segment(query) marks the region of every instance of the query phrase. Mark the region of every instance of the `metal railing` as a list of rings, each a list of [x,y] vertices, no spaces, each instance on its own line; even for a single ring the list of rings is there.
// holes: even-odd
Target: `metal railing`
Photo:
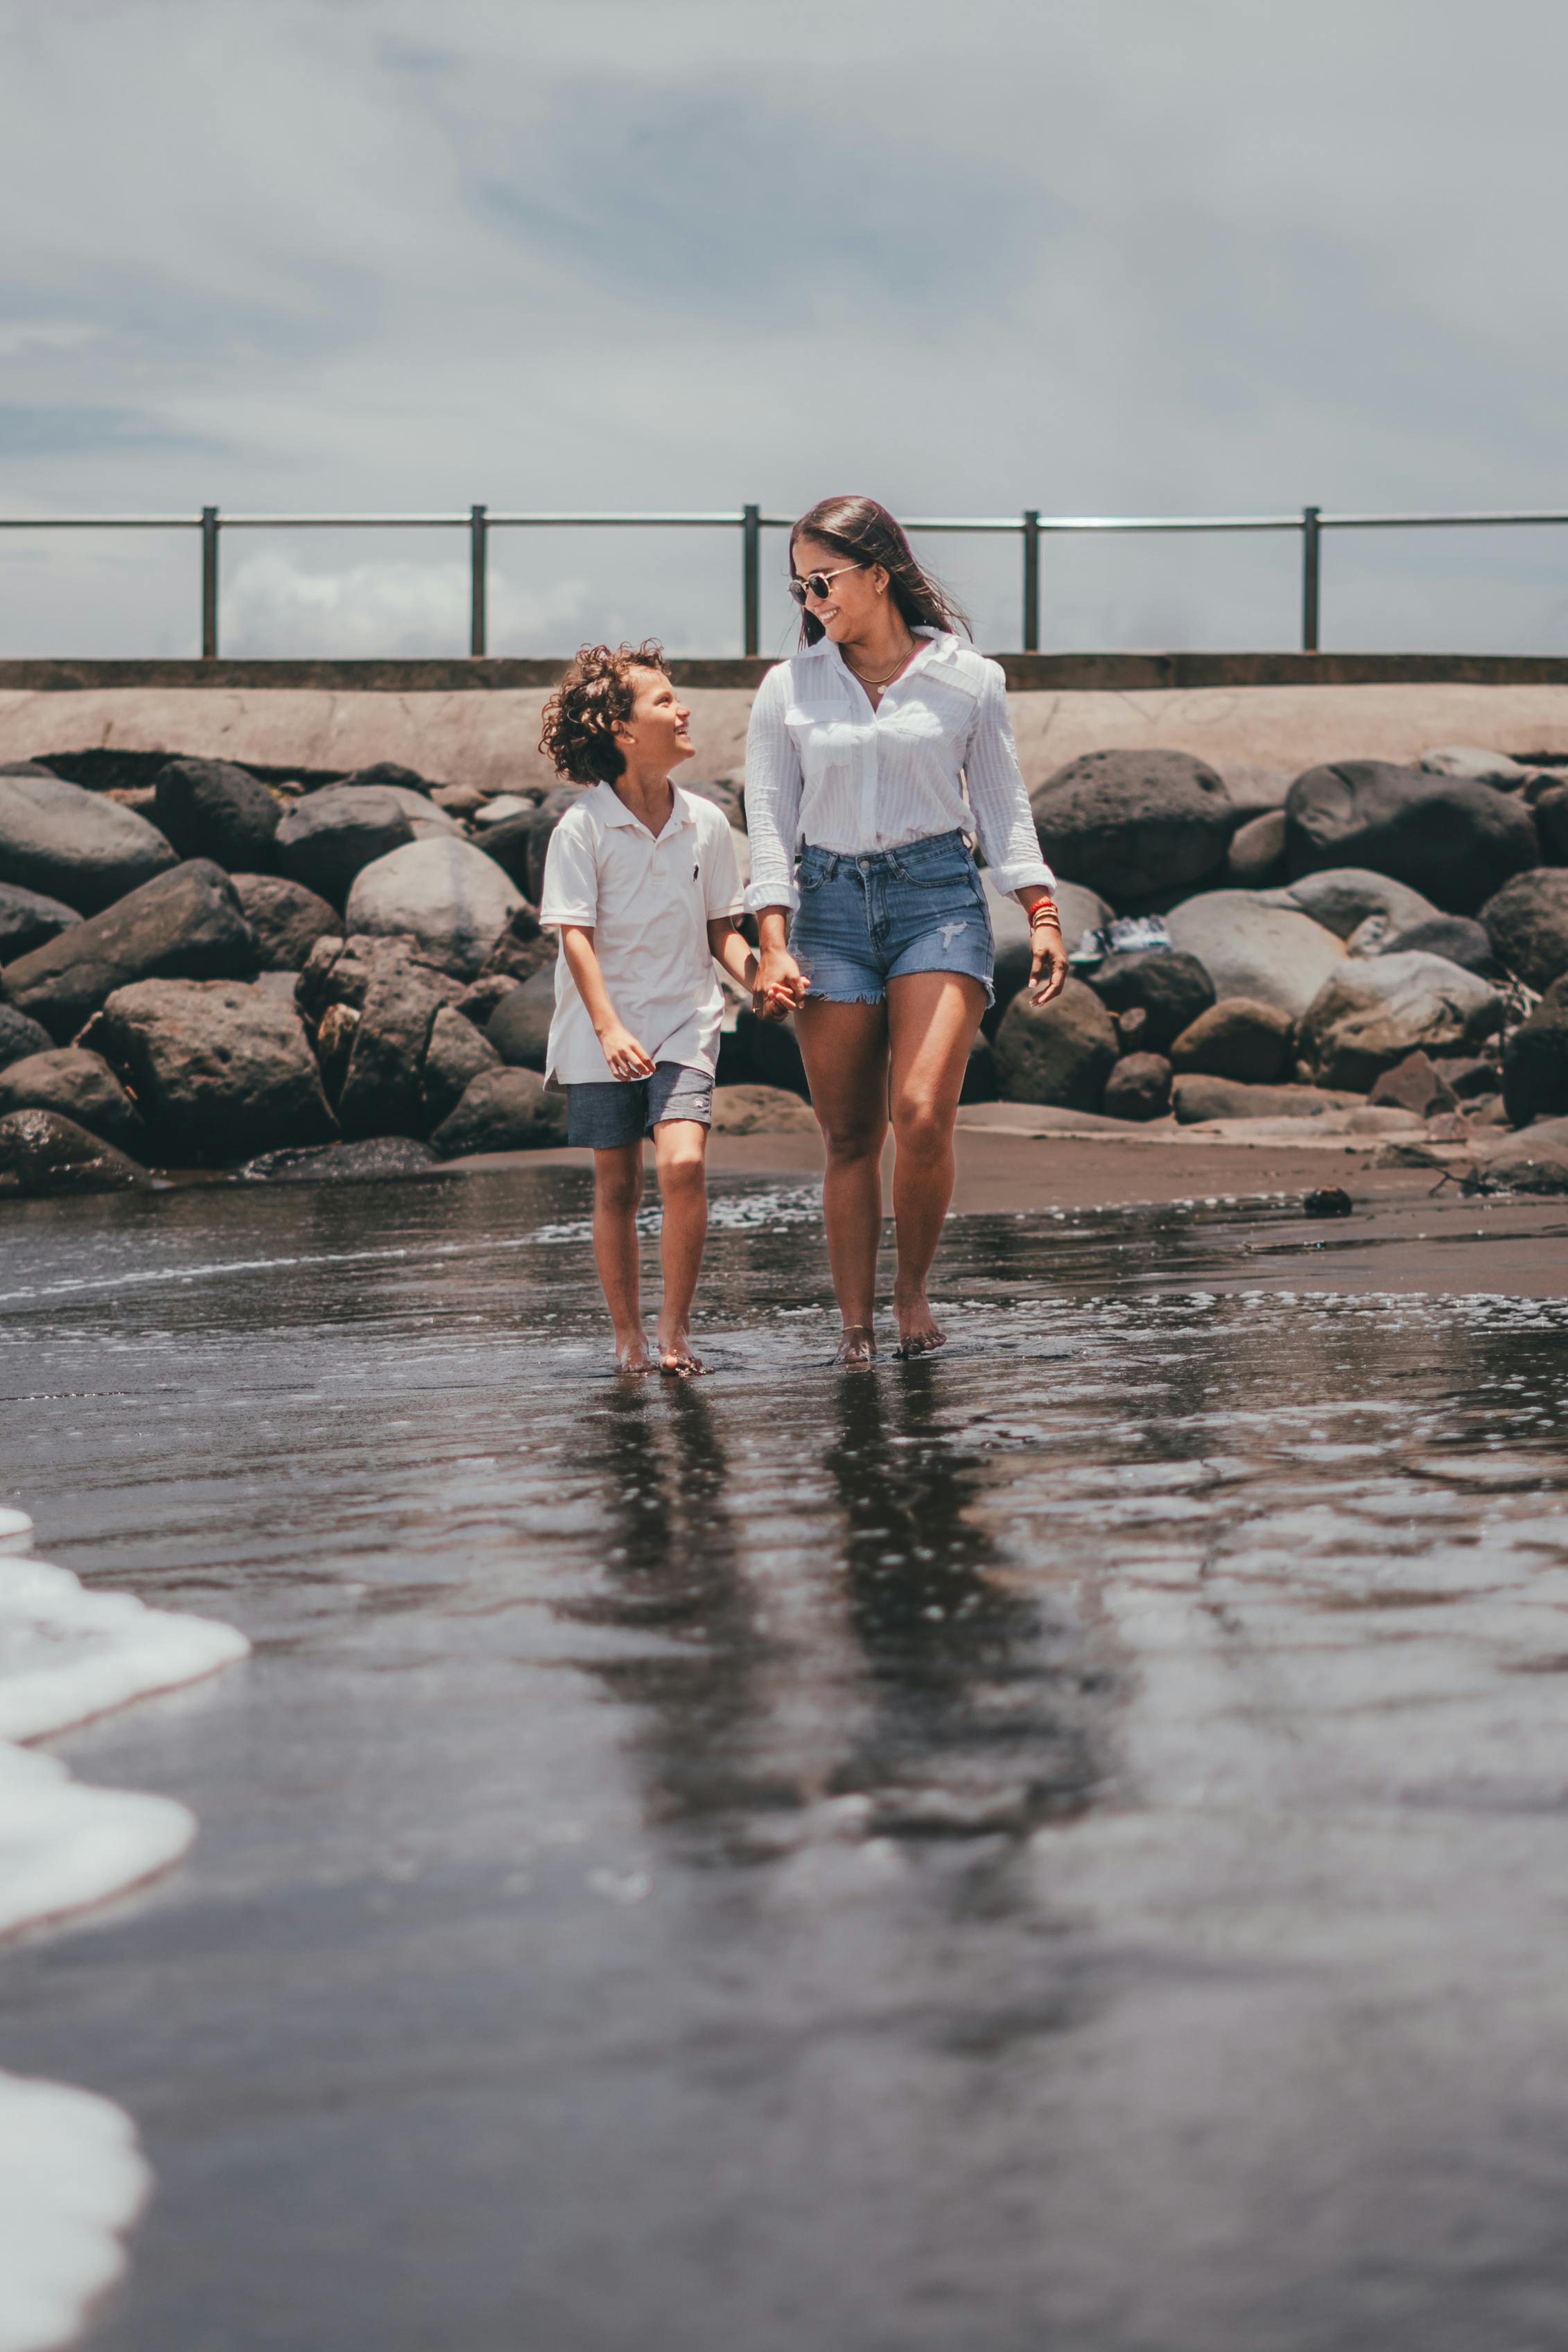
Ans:
[[[763,532],[789,530],[794,518],[765,515],[756,504],[721,511],[627,513],[505,512],[477,503],[462,513],[332,515],[226,513],[207,505],[198,514],[37,517],[0,516],[0,530],[194,530],[201,541],[201,656],[216,660],[219,651],[219,546],[225,531],[263,529],[460,529],[468,534],[469,562],[469,654],[478,658],[487,654],[489,547],[493,531],[510,529],[689,528],[738,530],[741,539],[742,642],[746,656],[760,654]],[[905,525],[910,532],[1019,536],[1022,559],[1022,652],[1040,650],[1041,542],[1049,534],[1296,532],[1300,540],[1301,650],[1319,650],[1322,538],[1330,530],[1568,525],[1568,512],[1538,510],[1398,514],[1334,513],[1309,505],[1297,514],[1215,517],[1055,517],[1029,508],[1015,518],[910,518]]]

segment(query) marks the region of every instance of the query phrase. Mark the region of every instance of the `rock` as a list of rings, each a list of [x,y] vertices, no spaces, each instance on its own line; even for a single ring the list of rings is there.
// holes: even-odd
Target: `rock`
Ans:
[[[1170,1108],[1173,1074],[1171,1063],[1159,1054],[1140,1052],[1118,1059],[1105,1085],[1102,1106],[1105,1115],[1139,1122],[1162,1118]]]
[[[1263,894],[1266,904],[1303,913],[1347,942],[1371,918],[1382,918],[1391,933],[1438,917],[1439,909],[1420,893],[1394,879],[1363,868],[1328,868]]]
[[[165,1162],[183,1165],[220,1164],[247,1160],[260,1149],[321,1143],[336,1133],[307,1034],[296,1011],[272,991],[233,982],[153,979],[118,989],[93,1020],[82,1041],[102,1055],[135,1098]]]
[[[455,1001],[457,1011],[482,1032],[500,1003],[515,992],[521,982],[508,974],[497,972],[484,975],[468,985]]]
[[[414,843],[413,826],[405,811],[392,794],[371,786],[330,786],[305,795],[283,814],[276,834],[276,857],[288,877],[341,906],[358,875],[379,859]]]
[[[1203,963],[1189,953],[1157,950],[1111,954],[1087,976],[1088,983],[1113,1014],[1139,1007],[1146,1016],[1139,1037],[1140,1050],[1162,1054],[1176,1037],[1215,1002],[1215,987]]]
[[[1537,990],[1544,990],[1568,969],[1568,868],[1548,867],[1518,876],[1484,904],[1481,917],[1492,949],[1500,963]]]
[[[1426,1121],[1415,1113],[1395,1105],[1372,1104],[1367,1105],[1350,1113],[1347,1123],[1347,1132],[1357,1135],[1364,1134],[1383,1137],[1403,1133],[1408,1135],[1424,1131]]]
[[[7,1004],[0,1002],[0,1071],[24,1057],[51,1050],[55,1041],[42,1025]]]
[[[0,882],[58,898],[82,914],[97,913],[178,863],[175,851],[161,833],[141,817],[102,796],[48,774],[35,772],[0,775]]]
[[[279,1182],[359,1182],[406,1181],[449,1173],[429,1145],[414,1139],[395,1135],[312,1148],[286,1149],[268,1152],[247,1163],[237,1172],[244,1181]]]
[[[1374,761],[1349,761],[1310,769],[1295,781],[1287,802],[1288,860],[1292,877],[1344,866],[1366,866],[1408,884],[1447,912],[1472,913],[1515,874],[1540,864],[1540,846],[1531,810],[1486,784]]]
[[[80,915],[61,901],[15,885],[0,884],[0,967],[25,955],[81,921]]]
[[[743,1007],[737,1014],[734,1031],[721,1036],[718,1079],[721,1084],[758,1083],[810,1097],[792,1013],[782,1021],[763,1021]]]
[[[1114,749],[1088,754],[1063,766],[1030,796],[1042,853],[1052,867],[1102,893],[1119,906],[1201,881],[1223,866],[1237,815],[1216,772],[1182,751]]]
[[[153,1181],[145,1168],[61,1115],[45,1109],[24,1109],[0,1117],[0,1194],[27,1197],[150,1189]]]
[[[1185,1073],[1173,1078],[1172,1105],[1178,1124],[1188,1125],[1231,1118],[1310,1118],[1353,1107],[1356,1097],[1343,1093],[1299,1085],[1249,1085],[1211,1076]]]
[[[234,888],[219,867],[208,861],[193,859],[142,883],[109,908],[68,929],[4,969],[5,992],[14,1005],[40,1021],[62,1045],[74,1037],[83,1023],[115,990],[148,979],[225,979],[247,974],[254,967],[255,948]]]
[[[1501,1066],[1503,1104],[1508,1117],[1517,1126],[1537,1118],[1568,1114],[1568,977],[1551,985],[1529,1017],[1507,1037],[1503,1047]]]
[[[1100,1111],[1106,1083],[1119,1056],[1116,1031],[1110,1012],[1093,990],[1078,979],[1069,977],[1061,994],[1046,1006],[1036,1006],[1023,994],[1014,999],[996,1031],[993,1047],[1004,1100],[1052,1105],[1097,1113]]]
[[[335,1105],[340,1099],[353,1042],[362,1016],[361,1010],[345,1004],[335,1003],[329,1006],[318,1023],[313,1044],[328,1098]]]
[[[1222,772],[1222,780],[1231,803],[1245,824],[1270,811],[1282,810],[1295,772],[1243,764],[1227,764]]]
[[[792,1091],[764,1085],[749,1083],[716,1087],[712,1099],[712,1131],[717,1134],[736,1135],[785,1132],[816,1132],[817,1123],[808,1105]]]
[[[1421,755],[1418,764],[1421,770],[1444,776],[1460,778],[1509,790],[1521,789],[1532,772],[1507,755],[1488,750],[1467,746],[1447,746],[1427,751]]]
[[[1027,914],[1016,899],[998,891],[988,875],[983,871],[981,878],[992,927],[995,953],[994,979],[994,1001],[983,1017],[983,1034],[992,1038],[1010,1002],[1026,985],[1032,957]],[[1054,894],[1058,908],[1064,940],[1070,954],[1088,931],[1098,929],[1112,919],[1112,908],[1096,893],[1071,883],[1058,881]]]
[[[455,981],[426,962],[410,940],[354,937],[332,959],[330,941],[321,943],[300,981],[301,1009],[317,1023],[317,1049],[329,1084],[337,1083],[337,1112],[344,1135],[351,1139],[423,1133],[428,1122],[422,1079],[436,1018],[460,992]]]
[[[971,1045],[961,1087],[960,1102],[963,1106],[997,1101],[1000,1087],[992,1044],[983,1034],[978,1034]]]
[[[153,786],[156,824],[183,859],[208,858],[228,871],[252,871],[270,866],[281,813],[278,800],[246,769],[222,761],[193,758],[174,760],[159,772]]]
[[[487,849],[489,832],[510,820],[531,818],[537,804],[535,801],[514,793],[502,793],[487,800],[481,799],[474,815],[474,824],[485,834]]]
[[[1274,1084],[1284,1078],[1289,1066],[1294,1027],[1289,1016],[1273,1005],[1249,998],[1227,997],[1215,1002],[1173,1041],[1169,1055],[1175,1071],[1210,1076],[1252,1084]]]
[[[1501,1026],[1505,1009],[1501,993],[1474,974],[1441,957],[1409,953],[1344,961],[1312,1003],[1300,1025],[1299,1050],[1321,1085],[1367,1090],[1381,1074],[1417,1049],[1469,1051]]]
[[[354,771],[340,779],[342,785],[356,788],[383,786],[426,798],[438,789],[449,789],[434,785],[416,772],[397,762],[383,761]]]
[[[1349,1216],[1352,1212],[1353,1202],[1342,1187],[1331,1186],[1314,1189],[1303,1196],[1301,1205],[1303,1213],[1313,1218]]]
[[[530,876],[530,856],[534,811],[527,806],[522,814],[510,815],[499,822],[487,824],[479,838],[484,854],[493,859],[521,892],[526,896]]]
[[[1119,1044],[1124,1055],[1144,1049],[1150,1017],[1142,1005],[1132,1003],[1114,1015]]]
[[[237,873],[229,877],[254,943],[256,964],[264,971],[297,971],[302,969],[317,939],[341,935],[343,920],[327,901],[302,885],[274,876]]]
[[[386,794],[401,808],[407,818],[415,839],[455,837],[465,838],[464,830],[458,819],[419,791],[399,785],[381,784],[374,787],[344,786],[344,789],[374,789]]]
[[[1243,997],[1272,1005],[1298,1020],[1344,957],[1343,944],[1332,932],[1297,909],[1274,904],[1272,895],[1227,890],[1206,893],[1176,906],[1166,919],[1175,949],[1198,960],[1209,975],[1216,999]]]
[[[470,1082],[456,1109],[437,1128],[430,1139],[436,1152],[447,1159],[472,1153],[552,1148],[567,1140],[567,1099],[563,1088],[547,1088],[537,1072],[504,1067],[483,1072]]]
[[[435,1013],[422,1068],[423,1123],[426,1129],[435,1127],[456,1108],[471,1080],[485,1070],[502,1067],[502,1056],[455,1005],[443,1005]]]
[[[1454,1108],[1458,1097],[1426,1052],[1417,1051],[1409,1055],[1378,1076],[1368,1095],[1369,1106],[1395,1106],[1424,1119]]]
[[[1538,1195],[1561,1195],[1568,1192],[1568,1143],[1538,1139],[1531,1134],[1511,1138],[1486,1152],[1479,1163],[1476,1180],[1466,1190],[1505,1191]]]
[[[1469,1119],[1458,1111],[1438,1112],[1427,1121],[1426,1130],[1429,1140],[1447,1143],[1469,1141],[1472,1132]]]
[[[582,797],[583,787],[561,787],[548,793],[536,809],[531,826],[527,883],[523,886],[525,897],[536,906],[540,903],[545,862],[550,840],[562,815]]]
[[[555,974],[553,969],[538,972],[526,982],[513,989],[498,1005],[484,1031],[489,1045],[504,1065],[545,1071],[548,1036],[555,1003]]]
[[[1286,879],[1286,821],[1283,808],[1276,808],[1245,823],[1231,838],[1226,859],[1226,880],[1233,887],[1258,888],[1272,887]]]
[[[504,977],[520,983],[548,965],[552,968],[557,951],[555,932],[541,929],[535,907],[525,901],[513,909],[506,927],[496,940],[480,969],[480,981]]]
[[[132,1153],[146,1150],[146,1132],[141,1117],[110,1066],[98,1053],[77,1047],[50,1048],[13,1062],[0,1073],[0,1114],[31,1108],[54,1111],[120,1150]]]
[[[1552,866],[1568,865],[1568,788],[1555,782],[1534,801],[1534,814],[1543,858]]]
[[[1483,925],[1468,917],[1437,915],[1403,930],[1385,932],[1377,941],[1374,950],[1379,955],[1410,952],[1439,955],[1467,970],[1489,977],[1497,968],[1490,938]],[[1348,950],[1352,957],[1363,951],[1358,944],[1368,926],[1352,935]]]
[[[743,792],[740,782],[731,777],[689,783],[681,779],[682,789],[696,797],[709,801],[721,810],[732,829],[744,835],[746,831]]]
[[[413,936],[428,957],[464,980],[476,977],[522,898],[500,866],[467,840],[426,840],[411,843],[376,860],[358,876],[350,893],[346,919],[352,933]]]
[[[473,817],[487,804],[485,794],[473,785],[449,785],[432,788],[430,796],[432,803],[457,818]]]
[[[1483,1057],[1447,1056],[1436,1066],[1440,1077],[1457,1099],[1472,1103],[1480,1097],[1496,1096],[1500,1081],[1500,1064],[1498,1059]]]

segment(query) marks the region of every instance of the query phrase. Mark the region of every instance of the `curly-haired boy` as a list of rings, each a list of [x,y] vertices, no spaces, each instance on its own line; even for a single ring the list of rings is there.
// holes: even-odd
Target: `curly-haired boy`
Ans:
[[[729,824],[718,807],[671,784],[670,770],[693,756],[689,710],[678,695],[657,642],[583,647],[546,709],[541,745],[563,776],[591,788],[555,826],[547,855],[539,920],[561,935],[546,1069],[567,1089],[570,1142],[595,1150],[595,1251],[622,1371],[696,1374],[707,1369],[691,1349],[688,1328],[706,1233],[705,1155],[723,1000],[714,959],[744,987],[754,987],[757,961],[734,926],[743,898]],[[637,1212],[641,1199],[643,1139],[651,1134],[662,1201],[662,1295],[655,1355],[649,1352],[641,1319]]]

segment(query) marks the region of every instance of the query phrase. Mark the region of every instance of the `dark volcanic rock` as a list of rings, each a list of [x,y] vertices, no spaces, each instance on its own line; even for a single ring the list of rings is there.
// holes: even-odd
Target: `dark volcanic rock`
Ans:
[[[14,885],[0,883],[0,967],[22,957],[80,921],[81,918],[61,901]]]
[[[412,936],[420,941],[426,956],[465,981],[477,977],[521,903],[517,887],[484,849],[455,835],[418,839],[374,861],[355,878],[347,901],[345,920],[352,932],[386,936]]]
[[[412,820],[390,793],[370,786],[333,786],[308,794],[289,810],[279,824],[275,839],[277,859],[288,876],[341,907],[356,877],[366,866],[415,839]]]
[[[513,909],[504,929],[487,955],[474,986],[503,976],[521,982],[548,964],[552,966],[557,950],[555,932],[541,929],[535,907],[526,901]]]
[[[426,1129],[435,1127],[457,1107],[472,1079],[485,1070],[502,1067],[502,1057],[459,1009],[447,1003],[437,1010],[432,1024],[422,1069],[422,1122]]]
[[[1532,987],[1543,991],[1568,969],[1568,868],[1552,867],[1517,876],[1487,901],[1482,909],[1482,921],[1498,961]]]
[[[508,974],[493,972],[468,984],[456,1001],[456,1009],[480,1031],[486,1030],[489,1020],[501,1003],[516,992],[522,982]]]
[[[83,914],[95,914],[177,863],[176,853],[164,836],[144,819],[111,801],[48,774],[30,772],[0,775],[0,882],[53,897]]]
[[[353,772],[340,779],[343,785],[358,788],[384,786],[416,792],[427,797],[435,788],[430,781],[413,770],[392,761],[382,761]]]
[[[1248,1084],[1273,1084],[1286,1076],[1295,1026],[1287,1013],[1258,1000],[1234,997],[1218,1000],[1172,1043],[1169,1055],[1176,1072],[1211,1076]]]
[[[0,1070],[26,1056],[51,1050],[55,1041],[42,1025],[7,1004],[0,1002]]]
[[[527,982],[512,990],[498,1005],[485,1031],[487,1040],[500,1060],[510,1066],[526,1067],[544,1072],[548,1037],[555,1000],[555,975],[552,969],[540,971]]]
[[[960,1102],[965,1105],[995,1101],[1000,1097],[1000,1086],[993,1048],[989,1040],[983,1034],[977,1034],[970,1049],[961,1087]]]
[[[1217,773],[1184,751],[1112,750],[1088,754],[1061,768],[1030,796],[1043,855],[1056,871],[1108,897],[1116,906],[1197,885],[1223,868],[1237,814]]]
[[[1283,808],[1274,808],[1239,826],[1230,841],[1226,867],[1226,880],[1229,887],[1258,888],[1273,887],[1286,878],[1286,822]]]
[[[1013,1001],[992,1042],[1004,1100],[1048,1105],[1100,1113],[1107,1079],[1119,1056],[1117,1033],[1110,1012],[1092,989],[1069,977],[1060,996],[1039,1008],[1022,994]]]
[[[50,1048],[16,1061],[0,1072],[0,1114],[28,1108],[52,1110],[119,1149],[132,1153],[145,1150],[147,1137],[142,1118],[110,1066],[98,1053],[77,1047]]]
[[[1471,914],[1511,877],[1540,863],[1539,841],[1530,809],[1489,785],[1375,761],[1348,761],[1309,770],[1293,783],[1286,806],[1289,871],[1297,877],[1322,868],[1360,867],[1388,875],[1421,892],[1442,910]]]
[[[1088,983],[1112,1013],[1120,1014],[1135,1007],[1142,1010],[1146,1018],[1138,1042],[1141,1050],[1163,1053],[1177,1035],[1215,1003],[1215,990],[1205,965],[1191,954],[1168,950],[1142,950],[1110,955],[1089,975]]]
[[[1537,1008],[1505,1041],[1501,1062],[1503,1103],[1508,1117],[1517,1126],[1544,1116],[1557,1118],[1568,1113],[1568,975],[1549,986]]]
[[[229,871],[250,871],[270,865],[280,815],[279,804],[267,788],[243,768],[221,761],[190,758],[172,761],[159,772],[154,784],[154,815],[157,825],[183,858],[209,858]]]
[[[1494,973],[1496,963],[1491,940],[1483,924],[1466,916],[1440,916],[1384,936],[1376,949],[1378,955],[1411,951],[1440,955],[1468,970],[1486,976]]]
[[[375,1138],[314,1148],[286,1149],[263,1154],[237,1171],[245,1181],[277,1182],[369,1182],[405,1181],[448,1173],[432,1149],[423,1141],[401,1136]]]
[[[550,840],[562,815],[582,797],[582,787],[552,789],[542,801],[530,822],[531,827],[527,882],[518,882],[526,898],[537,906],[541,898],[545,861]]]
[[[411,940],[356,936],[332,958],[333,941],[322,941],[309,961],[300,985],[300,1003],[309,1018],[321,1020],[317,1041],[330,1067],[332,1041],[326,1014],[329,1003],[358,1015],[351,1026],[342,1024],[347,1045],[337,1110],[345,1137],[423,1133],[426,1121],[422,1081],[426,1056],[437,1014],[461,993],[458,983],[423,961]]]
[[[1455,1109],[1458,1098],[1453,1087],[1425,1051],[1415,1052],[1380,1076],[1370,1090],[1367,1100],[1372,1107],[1390,1106],[1411,1111],[1424,1119]]]
[[[753,1083],[782,1088],[808,1098],[809,1091],[792,1013],[781,1021],[763,1020],[743,1007],[737,1014],[735,1030],[721,1036],[719,1074],[721,1084]]]
[[[1351,1108],[1358,1102],[1356,1095],[1304,1086],[1247,1085],[1217,1077],[1196,1075],[1179,1075],[1173,1084],[1173,1108],[1178,1123],[1185,1125],[1227,1118],[1316,1118],[1328,1111]]]
[[[271,989],[225,981],[149,980],[116,991],[85,1033],[84,1042],[101,1054],[133,1094],[164,1161],[184,1165],[219,1164],[250,1159],[258,1150],[324,1142],[336,1134],[310,1042],[294,1007]]]
[[[471,1081],[456,1109],[437,1128],[430,1139],[435,1150],[446,1159],[471,1153],[550,1148],[566,1143],[568,1102],[563,1089],[547,1088],[537,1072],[504,1067],[482,1073]]]
[[[1479,976],[1443,958],[1416,953],[1345,960],[1314,1000],[1299,1027],[1299,1052],[1321,1085],[1363,1090],[1415,1050],[1469,1052],[1501,1027],[1505,1007],[1501,994]]]
[[[531,810],[509,816],[483,828],[477,845],[500,866],[519,889],[529,896],[531,870],[530,859],[535,813]]]
[[[63,1116],[45,1109],[24,1109],[0,1117],[0,1194],[27,1197],[148,1189],[153,1181],[145,1168]]]
[[[1137,1052],[1117,1061],[1104,1087],[1103,1107],[1104,1114],[1134,1121],[1145,1121],[1163,1117],[1170,1106],[1173,1074],[1171,1063],[1159,1054]]]
[[[263,971],[300,971],[318,939],[342,935],[342,919],[323,898],[299,883],[269,875],[235,873],[230,879],[254,941],[257,966]]]
[[[8,1001],[41,1022],[59,1043],[69,1042],[85,1020],[117,989],[147,978],[228,978],[248,973],[254,967],[254,945],[233,888],[220,868],[206,860],[186,862],[133,889],[113,905],[5,967],[2,978]]]

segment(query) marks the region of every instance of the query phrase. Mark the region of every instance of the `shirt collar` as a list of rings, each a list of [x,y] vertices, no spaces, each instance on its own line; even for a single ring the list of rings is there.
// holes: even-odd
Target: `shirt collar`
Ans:
[[[603,824],[635,828],[645,833],[648,830],[632,810],[622,801],[609,783],[601,782],[594,787],[595,812]],[[678,827],[694,824],[696,821],[689,799],[680,787],[672,785],[673,807],[671,823]]]
[[[922,667],[928,656],[939,647],[949,634],[928,625],[913,625],[910,634],[919,641],[908,665],[886,691],[903,683]],[[849,669],[837,643],[825,635],[810,651],[829,654],[846,677],[852,678],[854,674]]]

